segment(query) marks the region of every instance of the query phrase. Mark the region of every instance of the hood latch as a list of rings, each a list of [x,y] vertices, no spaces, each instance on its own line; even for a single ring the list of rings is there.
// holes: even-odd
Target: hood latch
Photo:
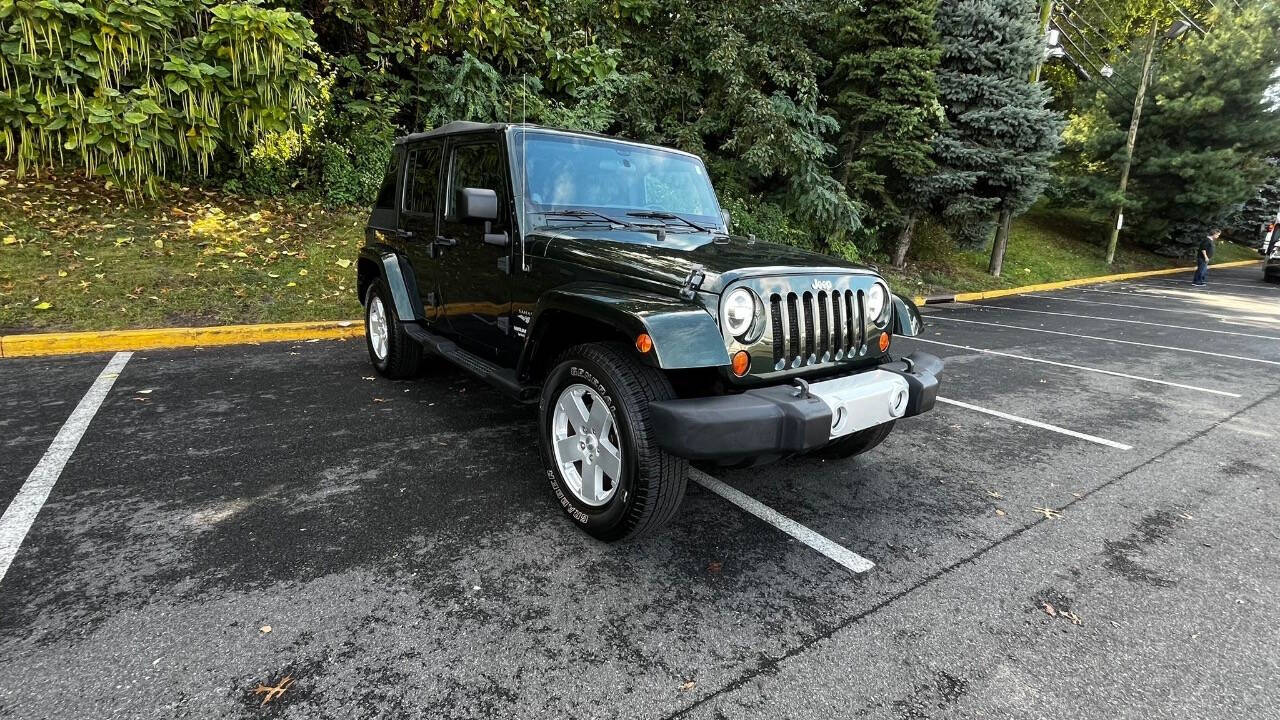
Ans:
[[[694,298],[698,289],[705,278],[704,266],[700,265],[695,265],[690,271],[684,282],[679,294],[682,299],[690,300]]]

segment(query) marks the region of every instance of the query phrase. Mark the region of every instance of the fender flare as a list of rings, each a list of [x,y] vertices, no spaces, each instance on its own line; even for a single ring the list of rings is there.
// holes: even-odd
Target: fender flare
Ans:
[[[908,337],[917,336],[922,333],[924,326],[923,318],[913,300],[905,295],[893,293],[894,315],[893,328],[894,334]]]
[[[578,285],[549,291],[540,298],[530,321],[528,336],[532,341],[526,342],[520,357],[517,373],[525,373],[539,351],[539,341],[546,333],[545,318],[558,312],[587,318],[617,328],[621,334],[633,339],[641,333],[648,333],[653,341],[653,351],[641,357],[646,363],[662,369],[679,369],[728,366],[730,361],[723,337],[713,316],[696,303],[646,292],[601,285]]]
[[[386,285],[392,297],[396,317],[402,322],[416,322],[422,318],[417,308],[422,307],[413,271],[407,260],[397,252],[385,247],[366,246],[360,250],[360,259],[369,261],[376,266],[379,275]]]

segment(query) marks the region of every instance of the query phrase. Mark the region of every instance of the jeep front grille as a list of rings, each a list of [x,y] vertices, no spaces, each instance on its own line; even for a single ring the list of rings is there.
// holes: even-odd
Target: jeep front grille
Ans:
[[[802,367],[818,363],[836,361],[861,354],[865,338],[861,322],[864,292],[860,290],[820,291],[815,293],[810,291],[775,293],[770,296],[770,309],[774,370],[782,370]]]

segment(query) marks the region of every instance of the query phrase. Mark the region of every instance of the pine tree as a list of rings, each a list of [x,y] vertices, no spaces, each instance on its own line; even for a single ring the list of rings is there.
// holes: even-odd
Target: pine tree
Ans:
[[[1046,108],[1049,96],[1043,84],[1029,82],[1031,71],[1043,50],[1035,4],[1024,0],[941,0],[936,23],[944,47],[938,74],[940,96],[949,126],[934,142],[933,157],[939,169],[922,186],[961,247],[978,247],[996,226],[990,271],[999,276],[1011,219],[1035,202],[1050,178],[1050,158],[1057,149],[1062,125],[1059,115]]]
[[[1274,30],[1280,23],[1280,8],[1270,3],[1251,3],[1235,13],[1213,13],[1205,24],[1207,35],[1189,32],[1169,43],[1159,36],[1147,100],[1144,104],[1124,203],[1125,234],[1165,255],[1190,255],[1207,227],[1227,223],[1231,215],[1277,173],[1267,157],[1280,147],[1280,111],[1264,100],[1280,60],[1280,42]],[[1085,176],[1088,200],[1098,207],[1111,210],[1119,203],[1116,176],[1133,102],[1114,89],[1101,88],[1092,107],[1073,119],[1067,138],[1081,156],[1081,167],[1095,171]],[[1118,66],[1116,76],[1131,83],[1137,80],[1133,57]]]
[[[935,74],[941,50],[934,24],[937,0],[883,0],[866,6],[846,5],[839,11],[834,70],[827,84],[832,97],[832,111],[842,128],[837,144],[842,164],[840,178],[850,196],[867,210],[867,223],[879,229],[898,231],[893,263],[902,266],[921,207],[915,184],[934,170],[930,154],[931,142],[942,127],[942,112],[938,101]]]

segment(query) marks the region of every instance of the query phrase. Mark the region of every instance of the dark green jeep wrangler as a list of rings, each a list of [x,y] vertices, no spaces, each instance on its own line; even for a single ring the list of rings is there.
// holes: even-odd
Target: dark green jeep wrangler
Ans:
[[[364,305],[368,351],[375,369],[392,379],[414,376],[426,355],[446,359],[528,403],[539,403],[539,438],[549,484],[563,509],[594,537],[612,541],[651,533],[674,515],[685,491],[688,460],[744,465],[812,451],[842,458],[867,451],[885,439],[897,420],[932,409],[941,361],[922,352],[891,358],[892,335],[918,335],[922,318],[910,300],[891,293],[873,269],[731,233],[700,158],[683,152],[596,135],[523,125],[456,123],[398,139],[358,260],[358,291]]]

